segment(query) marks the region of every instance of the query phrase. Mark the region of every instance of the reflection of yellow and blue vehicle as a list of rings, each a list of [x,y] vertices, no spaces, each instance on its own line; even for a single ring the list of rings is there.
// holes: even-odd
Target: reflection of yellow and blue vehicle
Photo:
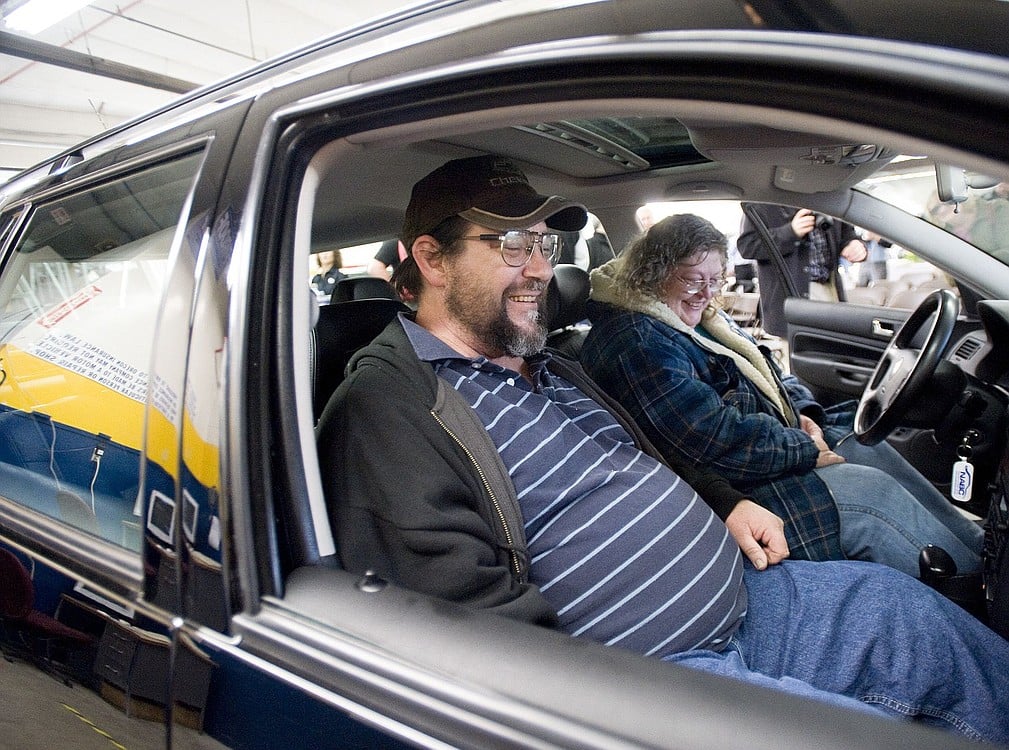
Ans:
[[[23,495],[37,501],[37,509],[136,550],[141,546],[137,474],[142,443],[150,352],[171,234],[164,234],[140,242],[145,247],[135,254],[128,245],[113,258],[101,257],[85,263],[67,263],[48,248],[26,258],[20,294],[6,306],[4,342],[0,348],[4,376],[0,389],[5,454],[0,470],[34,484],[37,491]],[[41,289],[65,297],[47,306],[36,292]],[[15,305],[22,307],[19,320],[12,320]]]
[[[663,0],[496,2],[436,2],[352,30],[199,92],[86,143],[0,187],[0,543],[34,561],[40,609],[76,613],[75,625],[95,636],[87,678],[112,705],[191,723],[230,747],[719,747],[751,745],[755,725],[783,745],[952,747],[949,736],[739,685],[406,590],[378,572],[357,573],[342,568],[315,443],[315,423],[349,356],[401,307],[387,298],[318,306],[306,278],[309,257],[318,251],[376,244],[398,234],[412,183],[451,156],[505,151],[550,191],[584,200],[605,226],[614,248],[635,237],[634,209],[658,197],[800,202],[867,224],[950,271],[969,297],[991,303],[957,321],[957,334],[978,345],[982,360],[948,358],[972,385],[957,426],[978,427],[971,409],[1004,408],[1009,268],[881,194],[900,188],[914,160],[891,160],[900,145],[921,154],[925,146],[1009,173],[1009,145],[977,134],[1002,132],[1009,113],[1009,38],[949,42],[949,24],[919,0],[878,24],[865,4],[824,3],[828,18],[807,3],[796,21],[795,3],[700,0],[671,9]],[[907,311],[790,299],[800,314],[797,362],[843,388],[857,387],[887,343],[876,332],[900,325]],[[390,431],[373,447],[407,494],[418,490],[414,476],[395,461],[403,437]],[[965,30],[1009,26],[1009,4],[959,9]],[[987,429],[975,455],[1001,457],[1005,435]],[[905,445],[913,451],[931,437],[918,426]],[[913,108],[897,111],[901,91],[913,94]],[[881,44],[883,32],[905,43]]]

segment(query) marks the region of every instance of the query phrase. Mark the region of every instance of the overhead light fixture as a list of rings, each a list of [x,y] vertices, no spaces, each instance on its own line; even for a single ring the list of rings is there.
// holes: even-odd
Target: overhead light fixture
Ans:
[[[30,0],[8,14],[4,19],[4,23],[8,29],[34,35],[55,24],[84,7],[90,4],[92,0]]]

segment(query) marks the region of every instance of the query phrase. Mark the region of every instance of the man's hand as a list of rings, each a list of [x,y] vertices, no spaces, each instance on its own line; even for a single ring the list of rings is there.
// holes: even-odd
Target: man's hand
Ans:
[[[779,563],[790,554],[783,531],[784,522],[777,515],[748,499],[743,499],[738,503],[725,521],[726,526],[744,554],[748,557],[757,570],[765,570],[767,566]]]
[[[853,263],[863,262],[868,256],[868,250],[864,243],[858,239],[851,239],[844,247],[841,251],[841,256]]]
[[[811,210],[803,208],[798,210],[792,219],[790,223],[792,230],[796,237],[801,239],[810,233],[815,226],[816,220],[816,216]]]

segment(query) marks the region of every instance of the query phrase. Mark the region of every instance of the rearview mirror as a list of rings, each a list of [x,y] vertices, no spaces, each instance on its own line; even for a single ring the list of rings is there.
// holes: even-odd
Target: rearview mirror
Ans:
[[[966,172],[963,168],[953,167],[936,163],[935,167],[938,198],[942,203],[961,203],[966,201],[968,196],[968,186]]]
[[[968,199],[969,188],[980,189],[985,189],[993,187],[999,183],[1000,179],[976,173],[968,173],[965,169],[936,164],[937,193],[940,201],[947,203],[962,203]]]

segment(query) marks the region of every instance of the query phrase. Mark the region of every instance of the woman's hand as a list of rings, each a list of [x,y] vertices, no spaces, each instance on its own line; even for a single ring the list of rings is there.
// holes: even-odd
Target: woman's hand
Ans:
[[[816,468],[820,468],[826,466],[845,462],[844,458],[830,449],[825,442],[824,435],[821,427],[810,418],[804,415],[799,415],[800,427],[813,441],[819,451],[816,464]]]

